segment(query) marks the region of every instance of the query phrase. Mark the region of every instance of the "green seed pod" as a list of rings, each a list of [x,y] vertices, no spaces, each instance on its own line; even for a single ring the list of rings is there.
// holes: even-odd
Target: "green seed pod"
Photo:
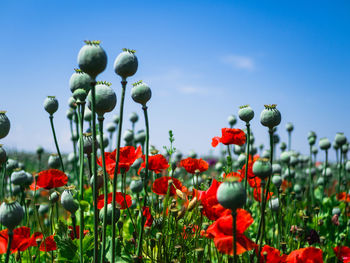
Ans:
[[[319,141],[319,145],[320,149],[324,150],[328,150],[331,146],[331,144],[329,140],[327,139],[329,138],[321,138]]]
[[[112,204],[108,204],[107,207],[107,214],[106,223],[109,225],[113,224],[112,223],[112,216],[113,208]],[[120,216],[120,209],[116,207],[115,210],[115,223],[119,220]],[[99,217],[102,222],[104,222],[104,209],[105,209],[104,207],[100,210]]]
[[[131,166],[131,168],[138,169],[139,169],[139,168],[141,165],[143,161],[143,160],[144,159],[140,158],[136,160],[135,161]]]
[[[4,146],[0,144],[0,166],[1,168],[2,164],[5,164],[7,159],[7,154],[4,148],[1,146]]]
[[[266,150],[264,150],[261,156],[261,158],[269,159],[270,157],[270,150],[268,149]]]
[[[290,152],[282,152],[281,156],[280,157],[281,161],[284,163],[289,165],[290,163],[291,156]]]
[[[237,160],[238,166],[241,167],[245,164],[246,159],[246,155],[245,153],[241,153],[238,157]]]
[[[293,124],[289,122],[289,123],[286,124],[286,130],[287,132],[291,132],[295,129],[294,128]]]
[[[120,53],[117,57],[114,63],[114,69],[116,73],[124,79],[128,77],[133,76],[136,72],[138,68],[138,60],[136,56],[135,55],[135,50],[125,49],[122,50],[124,51]]]
[[[85,121],[90,122],[91,122],[92,118],[92,113],[88,107],[85,107],[84,118]]]
[[[120,116],[118,115],[114,115],[113,118],[113,122],[117,125],[118,125],[120,120]]]
[[[315,146],[312,147],[312,152],[313,154],[317,154],[318,152],[318,148]]]
[[[26,180],[25,185],[28,186],[33,183],[34,179],[32,174],[27,172],[26,173],[26,178],[27,176]]]
[[[350,172],[350,161],[349,159],[346,163],[345,168],[347,172]]]
[[[74,112],[74,110],[70,108],[68,108],[66,112],[66,115],[67,119],[72,120],[73,120]]]
[[[221,172],[224,166],[223,165],[221,162],[217,162],[215,165],[215,170],[219,172]]]
[[[249,123],[254,117],[254,112],[250,106],[248,105],[243,105],[245,106],[241,106],[239,111],[238,113],[239,117],[241,120],[247,122],[245,123]]]
[[[76,100],[72,97],[69,97],[68,101],[68,105],[72,110],[73,108],[73,110],[77,108]]]
[[[272,173],[272,167],[268,159],[259,159],[255,161],[253,165],[253,171],[254,175],[258,176],[260,179],[264,179],[269,177]]]
[[[182,160],[183,154],[177,150],[175,154],[175,158],[177,162],[178,160],[178,162]]]
[[[337,144],[338,145],[341,147],[343,145],[347,143],[347,139],[344,134],[345,133],[342,133],[338,132],[335,137],[335,141]]]
[[[115,132],[116,128],[115,124],[113,123],[108,123],[106,126],[106,130],[110,133],[111,133]]]
[[[103,178],[102,174],[98,174],[97,179],[97,189],[103,188],[102,187],[104,182],[104,178]],[[94,175],[93,175],[90,180],[90,184],[93,188],[94,180]]]
[[[39,155],[43,154],[44,150],[40,145],[36,150],[37,155]]]
[[[277,212],[279,209],[279,202],[278,198],[273,198],[275,199],[271,199],[269,202],[269,206],[272,211]]]
[[[18,161],[13,159],[8,159],[7,163],[6,168],[8,171],[12,171],[17,168],[18,168]]]
[[[308,138],[313,137],[316,139],[317,137],[316,133],[314,131],[310,131],[308,134]]]
[[[278,175],[274,175],[272,178],[272,182],[278,189],[282,184],[282,177]]]
[[[146,138],[146,134],[144,130],[141,130],[136,133],[134,138],[135,142],[136,143],[140,143],[142,146],[144,143]]]
[[[55,96],[48,96],[44,101],[44,109],[51,115],[53,115],[58,109],[59,104],[57,98],[56,100]]]
[[[15,169],[15,170],[11,175],[11,183],[15,185],[25,185],[27,182],[27,175],[25,171],[21,170],[19,170]]]
[[[293,191],[297,194],[301,194],[302,190],[302,188],[299,184],[295,184],[293,188]]]
[[[106,148],[109,144],[109,139],[107,135],[103,135],[103,142],[102,143],[104,148]],[[97,140],[99,143],[100,146],[100,138],[97,138]]]
[[[343,154],[347,154],[349,147],[350,146],[346,143],[347,144],[342,145],[341,150]]]
[[[139,117],[137,114],[138,113],[132,112],[129,116],[129,118],[130,122],[135,123],[138,121]]]
[[[243,147],[242,147],[238,145],[234,145],[234,146],[233,150],[236,155],[238,155],[244,152],[244,151]]]
[[[271,129],[279,125],[281,121],[281,115],[275,104],[271,105],[265,105],[265,109],[261,112],[260,119],[261,124]]]
[[[258,150],[257,148],[253,146],[251,149],[251,151],[250,151],[253,156],[257,154]]]
[[[193,159],[197,158],[197,153],[195,151],[191,150],[188,155],[190,156],[188,157],[195,158]]]
[[[296,166],[297,165],[299,161],[297,157],[293,155],[291,155],[290,158],[290,162],[288,163],[292,166]]]
[[[333,175],[332,169],[329,167],[327,167],[325,171],[325,175],[327,178],[331,178]]]
[[[287,146],[285,142],[283,142],[280,144],[280,148],[282,152],[286,150],[287,148]]]
[[[4,138],[8,135],[10,128],[10,122],[7,116],[6,115],[6,111],[0,111],[0,139]]]
[[[87,96],[87,92],[83,89],[78,89],[74,91],[73,96],[73,97],[78,104],[82,104],[81,103],[85,102],[85,100]]]
[[[130,190],[134,193],[140,193],[143,189],[144,185],[142,181],[143,180],[132,180],[130,184]]]
[[[67,157],[67,161],[68,163],[73,165],[78,159],[77,155],[76,157],[74,153],[75,152],[70,152],[72,153],[69,153]]]
[[[16,201],[8,201],[10,202],[4,201],[0,206],[0,223],[10,230],[11,231],[17,226],[19,225],[22,220],[24,216],[24,212],[23,209],[20,204]]]
[[[240,182],[235,181],[231,182],[230,181],[226,181],[222,183],[221,183],[217,191],[217,199],[220,204],[224,207],[233,211],[234,211],[239,208],[241,208],[245,205],[247,197],[246,193]]]
[[[152,94],[150,87],[145,83],[141,81],[139,81],[133,84],[133,88],[131,90],[131,96],[133,100],[137,103],[142,104],[144,107],[151,98]]]
[[[332,215],[336,215],[340,216],[341,212],[340,208],[338,207],[336,207],[332,209]]]
[[[49,212],[50,208],[51,207],[47,204],[40,204],[39,208],[38,209],[38,213],[42,216],[43,216]]]
[[[106,53],[102,48],[100,45],[100,41],[83,41],[87,44],[80,49],[78,56],[78,64],[80,69],[84,72],[88,74],[89,74],[92,79],[95,79],[97,75],[104,71],[107,65],[107,57]]]
[[[12,188],[12,193],[14,196],[18,196],[19,195],[23,192],[24,188],[19,185],[14,185]]]
[[[104,83],[99,82],[98,83],[95,87],[96,96],[95,99],[95,108],[96,112],[99,116],[103,116],[105,113],[110,112],[115,108],[117,102],[117,98],[115,93],[112,88],[111,88],[109,83],[103,82]],[[88,106],[91,111],[91,92],[89,92],[88,99]]]
[[[279,143],[280,142],[280,138],[278,134],[273,134],[273,141],[275,145]]]
[[[323,177],[319,177],[317,181],[317,185],[319,186],[323,186],[324,184],[324,178]]]
[[[340,147],[335,140],[333,143],[333,148],[334,150],[338,150]]]
[[[59,194],[55,191],[53,192],[52,192],[49,198],[51,203],[53,204],[58,202],[59,198]]]
[[[69,84],[71,92],[74,93],[76,90],[81,89],[85,90],[86,94],[87,93],[90,91],[93,80],[89,75],[79,69],[75,69],[75,73],[73,73],[69,81]]]
[[[235,125],[237,123],[237,119],[235,115],[230,115],[228,118],[228,122],[231,127]]]
[[[74,198],[71,190],[67,189],[65,190],[64,190],[61,196],[61,203],[64,209],[71,213],[72,214],[76,214],[74,213],[78,210],[79,206],[78,202]]]
[[[49,168],[54,169],[59,169],[61,166],[60,159],[58,155],[59,154],[51,154],[48,159],[48,164]]]
[[[275,164],[272,164],[272,174],[281,174],[282,169],[280,164],[276,163],[273,163]]]
[[[315,144],[316,140],[316,137],[309,137],[308,140],[310,146],[311,144],[311,146]]]

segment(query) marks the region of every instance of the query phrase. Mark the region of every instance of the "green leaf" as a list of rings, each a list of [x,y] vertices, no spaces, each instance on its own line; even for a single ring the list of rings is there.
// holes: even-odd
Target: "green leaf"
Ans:
[[[82,200],[78,203],[80,203],[80,210],[81,208],[84,212],[88,212],[90,208],[90,204],[86,201],[84,200]]]
[[[68,237],[61,237],[55,234],[54,239],[57,245],[59,256],[65,258],[69,260],[73,260],[73,259],[76,255],[76,253],[78,249],[77,245]]]

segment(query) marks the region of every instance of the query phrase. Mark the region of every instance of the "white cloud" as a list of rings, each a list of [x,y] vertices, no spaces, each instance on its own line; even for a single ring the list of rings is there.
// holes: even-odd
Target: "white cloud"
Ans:
[[[249,71],[253,71],[255,68],[255,62],[253,58],[252,57],[237,55],[227,55],[221,59],[223,63],[230,65],[235,68],[238,69]]]
[[[179,92],[183,93],[184,94],[195,94],[202,95],[207,93],[208,92],[207,89],[198,87],[196,86],[185,85],[183,86],[179,86],[178,88]]]

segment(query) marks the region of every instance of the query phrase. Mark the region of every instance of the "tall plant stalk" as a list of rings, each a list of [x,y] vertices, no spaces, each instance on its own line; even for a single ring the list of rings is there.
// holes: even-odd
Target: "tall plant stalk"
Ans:
[[[246,123],[247,133],[247,142],[246,140],[247,148],[246,154],[245,171],[245,192],[247,189],[247,184],[248,178],[247,180],[248,167],[250,151],[250,124],[248,123]]]
[[[57,152],[58,155],[60,160],[62,171],[65,172],[64,167],[64,166],[61,153],[60,152],[59,146],[58,144],[56,135],[53,121],[53,116],[51,113],[49,117],[50,121],[51,127],[53,135],[56,148]]]

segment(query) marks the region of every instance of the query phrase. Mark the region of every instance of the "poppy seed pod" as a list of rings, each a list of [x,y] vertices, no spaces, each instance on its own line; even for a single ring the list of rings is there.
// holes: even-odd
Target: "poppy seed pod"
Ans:
[[[116,128],[115,124],[113,123],[108,123],[106,126],[106,130],[111,133],[115,132]]]
[[[124,141],[129,142],[131,142],[134,138],[133,132],[130,130],[125,130],[124,135],[123,133],[123,137]]]
[[[297,194],[301,194],[302,190],[302,188],[299,184],[295,184],[293,188],[293,191]]]
[[[231,182],[230,181],[226,181],[222,183],[221,183],[217,191],[217,199],[220,204],[225,208],[230,209],[234,211],[239,208],[241,208],[245,205],[247,197],[246,192],[242,186],[243,185],[239,182],[235,181]]]
[[[231,127],[235,125],[237,123],[237,119],[235,115],[230,115],[227,120],[229,124]]]
[[[51,203],[56,203],[59,199],[59,194],[55,191],[51,193],[49,198]]]
[[[11,202],[4,201],[0,206],[0,223],[10,230],[11,231],[17,226],[19,225],[22,220],[24,216],[24,212],[23,209],[20,204],[16,201],[9,201]]]
[[[144,130],[141,130],[137,132],[134,137],[135,143],[139,143],[142,144],[144,143],[146,138],[146,134]]]
[[[324,178],[323,177],[319,177],[317,180],[316,184],[319,186],[323,186],[324,184]]]
[[[7,116],[6,115],[6,111],[0,111],[0,139],[1,139],[7,136],[9,132],[10,128],[10,122]]]
[[[274,144],[278,144],[280,142],[280,138],[278,134],[273,134],[273,140]]]
[[[242,147],[238,145],[234,145],[233,150],[233,152],[237,155],[238,155],[244,152],[244,151],[243,147]]]
[[[281,121],[281,115],[275,104],[271,105],[265,105],[265,109],[261,112],[260,119],[261,124],[271,129],[279,125]]]
[[[74,112],[74,110],[70,108],[68,108],[66,112],[66,115],[67,119],[72,120],[73,120]]]
[[[338,145],[341,147],[342,145],[346,144],[347,140],[347,139],[344,134],[345,133],[340,133],[338,132],[335,137],[335,141],[337,144]]]
[[[49,168],[55,169],[59,169],[61,165],[59,156],[57,155],[59,154],[51,154],[48,159],[48,164]]]
[[[64,190],[61,196],[61,203],[64,209],[71,213],[72,214],[76,214],[74,213],[78,210],[79,206],[78,202],[75,200],[71,191],[72,190],[67,189],[65,190]]]
[[[5,150],[0,143],[0,168],[2,164],[6,163],[7,158],[7,154]]]
[[[76,90],[81,89],[85,90],[86,94],[87,93],[89,92],[91,88],[91,84],[93,81],[93,79],[87,74],[81,70],[79,69],[74,69],[75,71],[75,73],[73,73],[69,81],[69,84],[71,92],[74,93]]]
[[[38,209],[38,213],[42,216],[43,216],[49,212],[50,208],[48,204],[40,204],[39,208]]]
[[[43,154],[44,150],[40,145],[36,150],[37,155],[39,155]]]
[[[340,208],[338,207],[336,207],[332,209],[332,215],[336,215],[340,216],[341,212]]]
[[[97,189],[99,189],[103,186],[104,180],[103,176],[101,175],[103,174],[98,174],[97,179]],[[93,188],[94,182],[94,175],[93,175],[90,180],[90,184]]]
[[[85,102],[85,100],[87,96],[87,92],[83,89],[78,89],[74,91],[73,95],[72,95],[75,100],[78,104],[80,104],[84,102]]]
[[[293,124],[289,122],[290,123],[287,123],[285,127],[287,132],[291,132],[295,129],[294,128]]]
[[[137,114],[138,113],[132,112],[129,116],[129,118],[130,122],[135,123],[138,121],[139,117]]]
[[[139,103],[145,106],[147,102],[151,99],[152,93],[150,87],[145,83],[141,81],[139,81],[133,84],[133,88],[131,90],[131,96],[133,100],[137,103]]]
[[[299,161],[297,157],[293,155],[291,155],[290,158],[289,164],[292,166],[296,166],[297,165]]]
[[[277,211],[279,210],[279,199],[277,198],[273,198],[275,199],[271,199],[269,202],[269,206],[271,210],[276,212]]]
[[[29,185],[28,186],[34,181],[33,175],[30,173],[26,172],[26,176],[27,176],[26,180],[25,185]]]
[[[217,162],[215,165],[215,170],[219,172],[221,172],[224,166],[221,162]]]
[[[59,104],[58,101],[55,96],[47,96],[47,97],[44,101],[44,109],[51,115],[53,115],[58,109]]]
[[[138,68],[138,60],[134,53],[137,51],[133,50],[124,48],[123,50],[124,51],[119,54],[115,60],[114,65],[114,69],[116,73],[124,79],[128,77],[133,76],[136,72]]]
[[[108,204],[107,207],[107,214],[106,223],[109,225],[113,224],[112,223],[112,216],[113,208],[112,204]],[[120,209],[116,207],[115,208],[115,223],[119,220],[120,216]],[[100,210],[99,217],[102,222],[104,222],[104,207]]]
[[[333,149],[338,150],[340,147],[336,141],[334,141],[332,145],[333,147]]]
[[[260,179],[264,179],[270,176],[272,172],[272,167],[270,163],[267,159],[259,159],[255,161],[253,165],[253,171],[254,175],[258,176]]]
[[[349,159],[346,163],[345,168],[347,172],[350,172],[350,161]]]
[[[291,156],[290,152],[283,152],[280,157],[281,161],[284,163],[289,165],[291,157]]]
[[[6,168],[8,171],[12,171],[17,168],[18,168],[18,161],[13,159],[8,159],[7,162]]]
[[[315,132],[314,131],[310,131],[308,134],[308,138],[313,137],[315,137],[316,140],[317,136]]]
[[[308,140],[310,146],[314,145],[316,142],[316,137],[309,137]]]
[[[90,75],[92,79],[95,79],[97,75],[104,71],[106,67],[107,63],[107,57],[106,53],[100,45],[100,41],[84,41],[86,45],[83,46],[80,50],[78,56],[78,64],[80,69],[84,72]]]
[[[343,144],[341,148],[342,153],[346,154],[348,151],[349,147],[348,143],[344,144]]]
[[[85,107],[84,118],[85,121],[90,122],[92,119],[92,114],[91,110],[87,107]]]
[[[68,106],[72,109],[76,109],[77,106],[76,101],[73,97],[69,97],[68,102]]]
[[[282,184],[282,177],[278,175],[274,175],[272,178],[272,182],[278,189]]]
[[[321,138],[319,141],[319,145],[320,149],[324,150],[328,150],[331,146],[331,144],[329,140],[327,139],[329,138]]]
[[[102,116],[107,112],[111,112],[115,107],[117,102],[117,98],[115,93],[113,89],[109,86],[112,84],[105,82],[97,82],[97,84],[95,87],[95,109],[96,113],[100,116]],[[88,106],[91,111],[91,90],[88,95]]]
[[[282,142],[280,145],[280,147],[281,151],[285,151],[287,148],[287,146],[285,142]]]
[[[312,152],[313,154],[317,154],[318,152],[318,148],[315,146],[312,147]]]
[[[15,170],[11,175],[11,183],[15,185],[25,185],[27,182],[27,175],[25,171],[21,170]]]
[[[239,117],[241,120],[247,122],[245,123],[249,123],[254,117],[254,112],[250,106],[248,105],[243,105],[245,106],[241,106],[239,111],[238,113]]]
[[[280,174],[282,169],[280,164],[276,163],[272,164],[272,173],[275,174]]]
[[[261,156],[261,158],[269,159],[270,157],[270,151],[271,150],[268,149],[264,150]]]
[[[130,190],[134,193],[140,193],[143,189],[144,185],[142,181],[143,180],[132,180],[130,184]]]

